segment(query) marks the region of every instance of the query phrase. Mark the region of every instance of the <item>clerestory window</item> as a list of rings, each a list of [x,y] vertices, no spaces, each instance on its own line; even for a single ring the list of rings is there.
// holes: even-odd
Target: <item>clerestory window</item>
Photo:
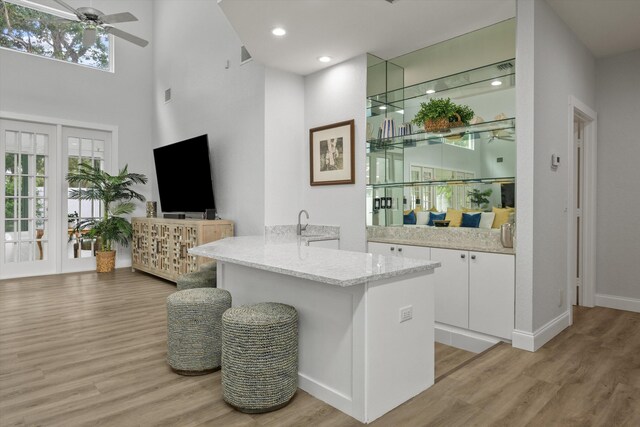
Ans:
[[[113,71],[112,62],[112,45],[110,35],[100,28],[96,28],[97,34],[95,43],[89,46],[83,45],[83,32],[86,24],[76,21],[71,21],[72,17],[64,12],[58,12],[51,9],[52,14],[39,9],[46,9],[41,5],[37,5],[25,0],[16,0],[12,2],[5,0],[0,0],[0,47],[77,64],[107,71]],[[38,9],[31,8],[25,5],[32,5]]]

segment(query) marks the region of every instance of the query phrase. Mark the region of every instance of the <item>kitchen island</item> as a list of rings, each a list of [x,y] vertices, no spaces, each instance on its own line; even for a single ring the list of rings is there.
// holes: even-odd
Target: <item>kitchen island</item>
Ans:
[[[308,246],[309,237],[286,236],[228,238],[191,249],[190,254],[214,258],[218,261],[217,278],[218,287],[231,291],[234,306],[269,301],[293,305],[299,313],[299,388],[361,421],[368,423],[431,386],[434,381],[434,302],[433,271],[440,263],[400,257],[392,257]]]

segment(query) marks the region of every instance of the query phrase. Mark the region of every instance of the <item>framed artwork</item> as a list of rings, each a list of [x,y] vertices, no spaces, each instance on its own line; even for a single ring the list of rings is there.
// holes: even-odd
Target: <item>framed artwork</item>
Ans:
[[[351,184],[355,183],[354,129],[354,120],[350,120],[310,129],[310,185],[324,185]]]

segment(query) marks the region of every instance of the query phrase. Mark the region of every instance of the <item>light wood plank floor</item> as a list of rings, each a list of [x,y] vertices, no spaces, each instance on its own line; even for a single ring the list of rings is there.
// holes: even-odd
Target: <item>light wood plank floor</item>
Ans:
[[[220,372],[200,377],[182,377],[171,372],[165,362],[166,318],[165,298],[176,289],[174,284],[123,269],[110,274],[84,273],[0,281],[0,426],[286,426],[353,426],[362,424],[299,390],[291,404],[276,412],[258,415],[241,414],[228,407],[221,399]],[[441,350],[439,360],[451,359],[438,369],[452,372],[432,387],[373,423],[380,426],[530,425],[535,426],[640,425],[640,314],[601,308],[576,310],[575,324],[534,354],[502,345],[478,357],[456,371],[451,368],[472,356]]]

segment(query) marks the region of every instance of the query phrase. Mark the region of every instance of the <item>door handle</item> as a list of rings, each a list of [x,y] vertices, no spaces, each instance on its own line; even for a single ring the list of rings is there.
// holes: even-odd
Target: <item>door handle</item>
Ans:
[[[476,259],[476,255],[471,255],[471,259],[474,260]]]
[[[393,251],[396,249],[393,247],[391,247],[390,250]]]
[[[462,254],[460,255],[461,259],[465,259],[466,258],[466,254]]]
[[[398,252],[402,252],[402,248],[400,248],[402,247],[398,248]]]

